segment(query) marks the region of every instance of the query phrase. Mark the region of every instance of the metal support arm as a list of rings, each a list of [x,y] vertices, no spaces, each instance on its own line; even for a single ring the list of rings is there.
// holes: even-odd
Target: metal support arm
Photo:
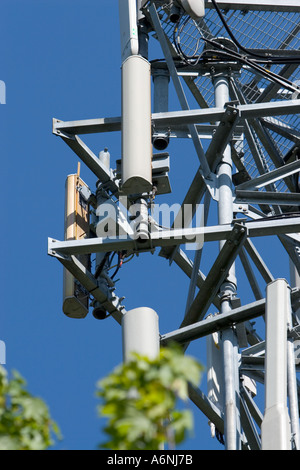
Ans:
[[[158,247],[163,247],[174,246],[189,243],[194,243],[198,236],[203,237],[205,241],[213,241],[226,240],[232,232],[233,224],[225,224],[223,225],[182,229],[164,230],[150,233],[150,237],[148,241],[138,246],[135,240],[128,236],[127,238],[97,238],[82,240],[60,241],[50,238],[48,240],[48,246],[52,254],[58,253],[67,254],[82,254],[113,251],[127,250],[131,250],[135,252],[144,251],[151,251]],[[249,237],[258,237],[300,232],[300,217],[284,217],[277,219],[270,218],[255,221],[245,222],[244,225]]]

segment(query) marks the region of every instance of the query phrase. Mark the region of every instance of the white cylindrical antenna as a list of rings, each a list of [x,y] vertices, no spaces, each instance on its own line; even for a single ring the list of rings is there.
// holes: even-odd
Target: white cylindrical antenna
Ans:
[[[109,153],[107,148],[103,148],[105,149],[99,153],[99,159],[104,166],[108,169],[110,169],[110,153]]]
[[[138,36],[137,17],[137,9],[136,0],[119,0],[119,6],[120,28],[121,51],[122,61],[124,61],[129,56],[138,54],[139,48]]]
[[[146,307],[141,307],[129,311],[123,316],[122,321],[123,349],[123,358],[125,362],[131,359],[132,353],[137,353],[141,355],[149,357],[151,359],[155,359],[159,353],[159,334],[158,315],[153,309]]]
[[[151,111],[151,70],[149,62],[141,56],[131,56],[124,61],[122,68],[122,192],[127,195],[134,194],[140,194],[151,191],[152,187],[152,152]]]
[[[178,0],[188,15],[189,15],[195,20],[200,19],[198,18],[204,17],[205,13],[205,1],[203,0]]]
[[[288,316],[291,308],[290,299],[290,289],[285,279],[278,279],[267,285],[266,294],[266,345],[265,374],[265,413],[261,428],[262,438],[262,450],[291,450],[291,432],[287,404],[287,328]]]

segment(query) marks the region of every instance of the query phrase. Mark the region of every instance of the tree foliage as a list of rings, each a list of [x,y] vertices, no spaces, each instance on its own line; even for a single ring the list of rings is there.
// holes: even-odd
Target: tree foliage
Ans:
[[[100,447],[113,450],[148,450],[159,449],[163,443],[168,443],[169,449],[174,449],[176,445],[184,441],[188,433],[193,427],[193,416],[190,410],[183,407],[176,408],[177,403],[184,404],[188,395],[188,382],[198,386],[200,379],[202,367],[194,358],[183,354],[180,348],[174,346],[170,348],[162,348],[157,359],[150,359],[134,353],[131,360],[119,366],[108,376],[98,383],[97,395],[103,400],[98,409],[100,416],[107,417],[107,424],[104,430],[108,440]]]
[[[18,372],[14,371],[11,379],[9,379],[6,370],[0,365],[0,450],[45,450],[54,444],[52,437],[54,435],[59,438],[60,434],[59,430],[55,422],[51,419],[47,405],[40,398],[34,397],[26,390],[26,382]]]

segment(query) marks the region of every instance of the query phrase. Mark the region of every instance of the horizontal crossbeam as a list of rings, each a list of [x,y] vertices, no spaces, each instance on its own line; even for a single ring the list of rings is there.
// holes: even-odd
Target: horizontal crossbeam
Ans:
[[[233,224],[226,224],[222,225],[181,229],[161,230],[150,234],[149,240],[140,244],[135,240],[129,236],[125,238],[121,237],[101,238],[95,238],[80,240],[60,241],[50,238],[48,240],[48,254],[60,253],[65,254],[83,254],[127,250],[131,250],[135,252],[152,250],[157,247],[172,246],[194,243],[201,239],[204,242],[226,240],[230,235],[233,228]],[[255,237],[276,235],[300,232],[300,217],[283,217],[276,218],[268,218],[245,222],[244,226],[250,238]]]
[[[177,342],[181,344],[201,338],[220,330],[228,328],[238,323],[242,323],[249,320],[259,317],[265,313],[265,307],[266,303],[265,299],[261,299],[261,300],[242,306],[225,313],[207,317],[206,319],[181,328],[161,336],[161,345],[164,346],[173,342]],[[291,290],[291,299],[292,305],[298,304],[300,297],[300,288],[296,288]]]
[[[254,0],[250,1],[246,0],[231,0],[230,2],[226,0],[218,0],[217,2],[218,6],[222,9],[239,10],[245,11],[246,10],[271,11],[279,11],[296,12],[300,12],[300,6],[298,0]],[[206,0],[206,8],[215,8],[211,0]]]
[[[186,110],[152,114],[152,122],[155,127],[160,128],[166,128],[176,126],[226,121],[227,119],[225,108],[205,108],[207,109]],[[113,117],[111,118],[102,118],[74,121],[62,121],[55,119],[53,121],[53,132],[58,135],[61,133],[65,133],[73,135],[78,134],[85,134],[105,132],[121,131],[121,117]],[[261,118],[271,116],[287,115],[300,113],[300,100],[284,100],[274,102],[264,103],[237,105],[236,110],[241,119],[246,119]]]

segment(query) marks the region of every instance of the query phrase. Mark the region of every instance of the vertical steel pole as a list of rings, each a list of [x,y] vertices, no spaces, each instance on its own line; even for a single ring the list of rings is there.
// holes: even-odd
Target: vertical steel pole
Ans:
[[[287,404],[287,334],[288,312],[290,308],[290,289],[285,279],[278,279],[267,285],[266,296],[266,347],[265,370],[265,412],[261,428],[262,440],[262,450],[291,450],[291,432]]]
[[[222,334],[224,377],[225,439],[226,450],[241,450],[240,428],[239,405],[238,403],[239,389],[237,351],[237,339],[234,330],[231,328],[223,331]],[[232,162],[230,145],[228,145],[224,152],[222,160],[217,169],[217,173],[219,189],[218,216],[220,225],[232,222],[233,216],[232,172]],[[235,266],[233,264],[224,283],[221,287],[221,303],[220,312],[225,313],[231,310],[231,300],[236,292],[236,287]],[[213,81],[215,90],[215,106],[224,108],[225,103],[229,101],[229,83],[225,72],[213,77]],[[220,250],[225,242],[226,241],[220,241]]]

